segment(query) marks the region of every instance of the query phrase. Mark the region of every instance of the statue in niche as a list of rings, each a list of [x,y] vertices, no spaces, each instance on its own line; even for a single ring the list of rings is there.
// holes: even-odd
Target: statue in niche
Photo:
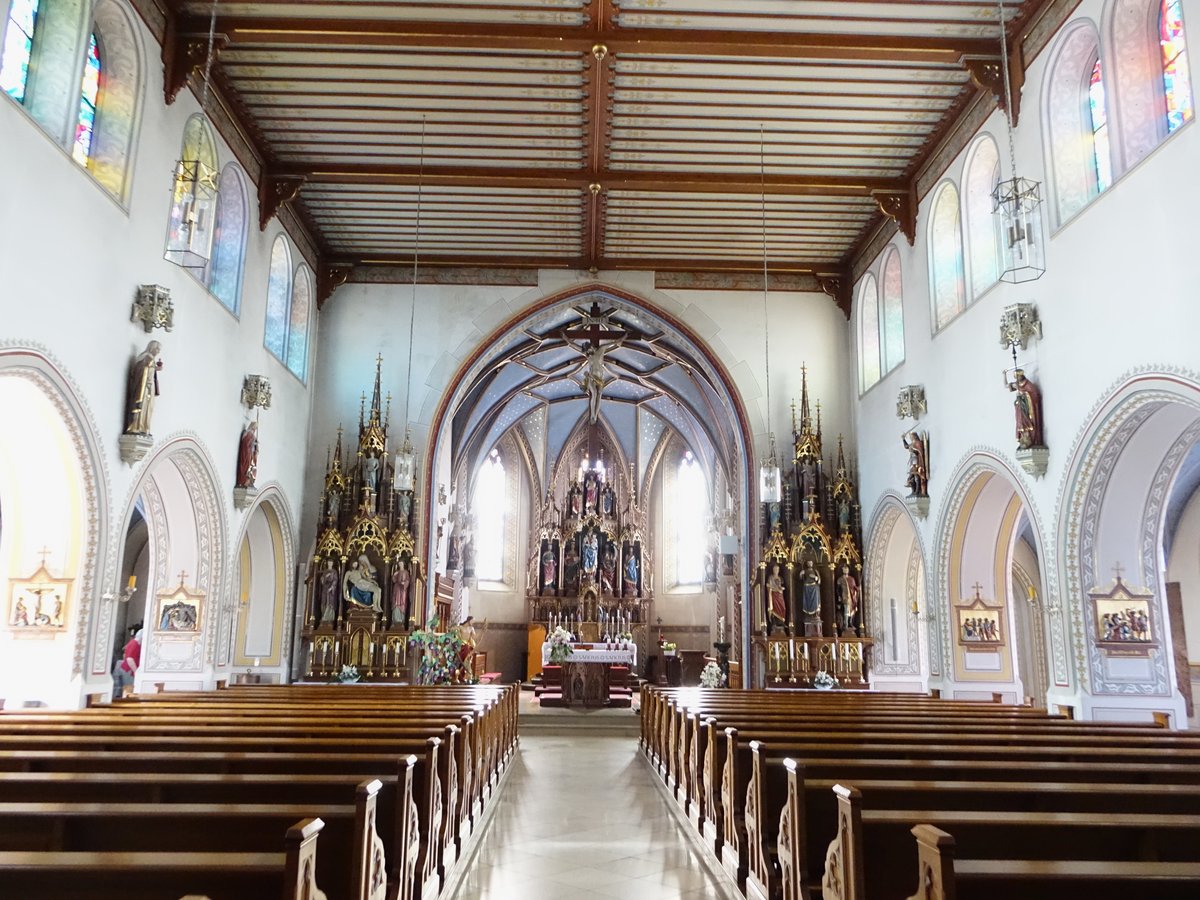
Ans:
[[[397,500],[397,510],[400,523],[406,530],[410,530],[410,518],[412,506],[412,493],[408,491],[403,491],[399,493]]]
[[[704,573],[705,583],[714,584],[717,579],[717,550],[713,549],[706,553],[704,559]]]
[[[584,539],[583,546],[582,559],[583,569],[585,573],[591,574],[596,573],[598,561],[598,539],[597,535],[594,531],[587,534]]]
[[[452,571],[457,570],[461,559],[461,536],[456,533],[450,535],[447,559],[447,567],[448,571]]]
[[[364,458],[362,464],[363,482],[366,488],[370,490],[373,495],[377,494],[380,463],[378,457],[372,455]]]
[[[624,595],[630,597],[636,597],[638,592],[638,562],[636,553],[630,548],[626,557],[624,569]]]
[[[554,590],[557,586],[557,562],[553,548],[548,542],[541,558],[543,588],[546,590]]]
[[[801,576],[801,589],[802,609],[806,616],[813,617],[819,615],[821,606],[820,587],[821,580],[820,575],[814,566],[812,560],[807,560]]]
[[[1014,372],[1014,381],[1005,383],[1009,390],[1014,393],[1014,404],[1016,423],[1016,437],[1018,441],[1018,448],[1024,450],[1044,446],[1040,389],[1028,379],[1022,369],[1018,368]]]
[[[768,609],[773,624],[782,627],[787,626],[788,612],[783,580],[780,574],[780,567],[778,563],[773,563],[766,581],[766,587],[768,598]]]
[[[337,591],[339,579],[334,566],[334,560],[330,557],[326,562],[326,569],[321,573],[319,585],[320,609],[320,620],[322,624],[335,622],[337,610]]]
[[[160,393],[157,375],[164,365],[160,357],[161,347],[158,341],[151,340],[147,345],[146,350],[135,359],[130,368],[127,387],[127,413],[124,433],[134,435],[149,435],[151,431],[151,419],[155,399]]]
[[[848,565],[842,565],[841,573],[836,582],[836,588],[839,619],[844,630],[853,630],[854,622],[859,610],[860,591],[856,580],[851,573]]]
[[[565,553],[563,586],[566,592],[575,592],[578,588],[580,565],[579,556],[574,540],[568,543]]]
[[[342,582],[343,597],[347,602],[356,606],[370,608],[378,612],[382,612],[381,599],[382,590],[375,578],[375,569],[365,554],[359,557],[346,572]]]
[[[257,432],[258,424],[256,420],[246,425],[239,440],[239,446],[235,484],[236,488],[250,489],[254,488],[257,474],[258,442]]]
[[[615,507],[615,493],[611,485],[606,485],[601,496],[601,511],[603,515],[607,517],[612,515]]]
[[[902,435],[902,442],[909,455],[906,485],[909,489],[909,497],[928,497],[928,433],[920,434],[914,431]]]
[[[614,594],[615,590],[617,561],[615,546],[610,543],[607,546],[601,571],[601,576],[600,580],[602,593]]]
[[[768,517],[769,533],[780,527],[781,519],[781,504],[778,502],[773,502],[768,505]]]
[[[590,477],[585,480],[585,492],[584,507],[585,513],[592,513],[598,511],[598,505],[597,501],[598,495],[598,483],[595,477]]]
[[[818,472],[816,462],[811,458],[803,462],[799,467],[801,485],[801,500],[806,503],[818,493]]]
[[[326,510],[328,518],[331,523],[335,522],[340,512],[342,497],[342,493],[338,490],[334,489],[329,492],[327,499],[327,505]]]
[[[572,482],[568,495],[568,507],[573,517],[580,517],[582,510],[582,492],[577,482]]]
[[[399,560],[392,576],[391,613],[391,623],[403,626],[407,621],[411,575],[406,561]]]
[[[842,533],[849,531],[851,522],[851,504],[848,494],[842,493],[837,502],[837,512],[839,531]]]

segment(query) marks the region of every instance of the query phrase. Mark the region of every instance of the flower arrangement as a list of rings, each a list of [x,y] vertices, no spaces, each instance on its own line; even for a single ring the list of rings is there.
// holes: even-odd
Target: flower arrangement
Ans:
[[[561,665],[570,657],[572,650],[570,644],[572,634],[561,626],[557,626],[548,636],[547,641],[550,645],[549,662],[554,665]]]
[[[724,675],[718,663],[710,660],[705,666],[700,675],[700,682],[702,687],[709,688],[718,688],[724,686]]]
[[[673,642],[669,642],[663,641],[660,646],[665,655],[673,655],[677,650],[677,644]]]
[[[356,683],[361,680],[361,676],[357,668],[353,665],[345,664],[340,671],[333,676],[331,683],[338,683],[342,684],[351,683]]]
[[[475,676],[467,666],[473,650],[456,632],[439,633],[429,629],[421,629],[410,633],[409,645],[421,651],[417,671],[417,683],[423,685],[437,685],[475,683]]]
[[[817,673],[813,680],[813,687],[820,690],[829,690],[835,688],[836,682],[828,672],[822,670]]]

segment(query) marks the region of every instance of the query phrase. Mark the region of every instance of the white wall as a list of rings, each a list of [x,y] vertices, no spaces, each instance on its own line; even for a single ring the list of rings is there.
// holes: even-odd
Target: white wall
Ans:
[[[906,361],[854,403],[863,508],[868,515],[886,490],[904,491],[906,460],[898,435],[912,424],[895,419],[895,395],[904,384],[925,385],[930,411],[918,424],[931,434],[930,482],[931,513],[919,526],[931,557],[925,561],[937,592],[937,525],[957,465],[977,448],[994,452],[1016,470],[1012,395],[1005,389],[1001,373],[1012,361],[998,340],[1000,315],[1006,304],[1036,302],[1044,328],[1044,338],[1019,355],[1031,377],[1042,389],[1050,467],[1042,479],[1019,475],[1031,503],[1035,527],[1053,547],[1064,538],[1055,532],[1070,449],[1088,423],[1093,409],[1124,374],[1143,368],[1165,371],[1196,369],[1195,338],[1200,322],[1191,261],[1200,253],[1200,231],[1194,225],[1194,210],[1200,198],[1200,180],[1196,179],[1200,134],[1193,120],[1178,131],[1046,241],[1047,271],[1039,281],[1020,286],[1001,284],[985,292],[939,334],[932,335],[928,275],[929,196],[921,202],[915,247],[899,235],[893,240],[903,265]],[[1054,41],[1027,69],[1015,152],[1020,175],[1047,183],[1041,97]],[[1009,177],[1003,116],[994,112],[983,125],[1001,144],[1002,177]],[[1185,16],[1194,48],[1200,48],[1200,0],[1184,0]],[[1073,14],[1099,22],[1104,5],[1100,0],[1084,0]],[[965,150],[951,166],[946,175],[962,187]],[[1076,604],[1079,598],[1050,598]],[[871,267],[878,278],[879,258]]]
[[[231,574],[243,513],[234,510],[232,500],[237,444],[246,413],[239,400],[243,377],[251,372],[268,376],[273,386],[273,404],[262,416],[258,485],[276,481],[297,511],[301,505],[311,391],[262,347],[270,246],[281,226],[273,221],[263,233],[257,229],[257,207],[252,198],[240,318],[235,318],[186,272],[162,259],[173,171],[185,122],[199,107],[190,92],[184,91],[172,107],[164,107],[158,45],[138,20],[146,73],[128,209],[123,209],[33,122],[22,107],[0,94],[0,344],[40,345],[58,360],[94,418],[104,453],[110,521],[104,523],[105,545],[98,549],[106,574],[96,593],[113,589],[131,488],[141,471],[119,461],[117,440],[123,428],[126,374],[130,360],[152,337],[130,322],[130,309],[138,284],[157,283],[170,289],[176,308],[174,332],[153,334],[162,344],[161,390],[152,425],[157,442],[178,434],[192,435],[209,453],[219,481],[217,492],[223,502],[227,544],[211,550],[222,557],[222,571]],[[72,679],[69,671],[43,674],[46,682]],[[221,165],[233,158],[228,148],[218,140]],[[317,342],[315,324],[309,346]]]

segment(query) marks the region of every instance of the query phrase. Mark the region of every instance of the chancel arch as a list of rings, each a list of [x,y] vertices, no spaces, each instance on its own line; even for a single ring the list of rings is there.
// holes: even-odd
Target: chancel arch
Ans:
[[[93,420],[69,377],[50,355],[34,347],[0,347],[0,405],[21,427],[6,428],[0,436],[0,503],[5,525],[0,531],[0,583],[7,585],[4,601],[5,626],[0,631],[0,693],[12,707],[26,702],[54,706],[74,706],[80,703],[86,635],[97,610],[105,614],[110,599],[100,599],[103,563],[99,549],[104,540],[107,518],[107,478]]]
[[[178,435],[165,440],[147,459],[131,492],[123,521],[125,534],[135,515],[145,518],[147,527],[147,578],[134,584],[127,619],[144,623],[145,631],[135,689],[162,682],[167,688],[198,689],[212,686],[216,670],[229,666],[230,632],[237,607],[229,599],[225,514],[216,473],[209,454],[193,437]],[[112,629],[98,639],[92,655],[93,671],[108,667],[119,636]],[[124,558],[117,563],[121,571],[129,567]],[[116,549],[122,555],[132,547],[128,544]]]
[[[1133,721],[1147,721],[1152,711],[1168,712],[1177,723],[1186,720],[1191,702],[1190,661],[1200,654],[1187,637],[1195,632],[1200,598],[1190,576],[1187,518],[1196,491],[1196,448],[1200,441],[1200,376],[1193,372],[1148,372],[1125,375],[1097,404],[1070,455],[1058,523],[1067,596],[1080,598],[1071,609],[1073,649],[1081,675],[1080,702],[1088,718]]]
[[[500,610],[493,595],[485,601],[490,616],[524,628],[526,622],[554,623],[561,616],[577,616],[594,628],[626,620],[645,650],[661,631],[668,642],[707,631],[717,623],[717,580],[737,581],[737,569],[718,577],[715,527],[717,517],[733,518],[745,507],[747,445],[744,410],[723,367],[687,328],[643,299],[602,286],[552,296],[493,333],[459,372],[434,418],[428,485],[457,484],[442,544],[430,550],[464,566],[460,576],[471,597],[462,611],[484,594],[466,573],[473,554],[468,541],[479,511],[471,510],[467,485],[496,449],[509,467],[522,458],[519,475],[530,480],[531,515],[522,532],[525,560],[520,596]],[[665,545],[672,520],[669,485],[687,454],[704,478],[703,552],[699,583],[682,584],[667,573],[677,561],[676,547]],[[741,610],[725,610],[730,634],[742,635]]]
[[[958,466],[938,522],[937,592],[930,610],[931,641],[939,641],[941,666],[940,676],[931,677],[931,686],[940,687],[944,695],[964,699],[989,699],[998,692],[1006,701],[1044,706],[1052,686],[1049,633],[1052,619],[1060,615],[1052,580],[1045,578],[1046,556],[1034,508],[1018,476],[997,452],[975,451]]]

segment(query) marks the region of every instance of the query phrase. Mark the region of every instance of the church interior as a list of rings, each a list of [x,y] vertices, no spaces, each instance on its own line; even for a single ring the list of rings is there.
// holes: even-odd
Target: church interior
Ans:
[[[1200,0],[402,0],[0,0],[0,823],[0,897],[324,897],[383,900],[519,897],[956,897],[1013,897],[1015,870],[1031,896],[1192,897],[1199,889],[1200,743],[1200,368],[1194,355],[1200,308],[1183,264],[1200,232],[1182,220],[1200,205],[1200,161],[1188,43]],[[129,803],[130,844],[104,838],[84,805]],[[209,835],[242,833],[237,803],[271,825],[244,847]],[[173,802],[196,805],[205,837],[190,826],[155,827]],[[1086,766],[1127,755],[1138,760],[1106,787]],[[192,869],[159,853],[211,849]],[[131,869],[93,855],[138,850]]]

